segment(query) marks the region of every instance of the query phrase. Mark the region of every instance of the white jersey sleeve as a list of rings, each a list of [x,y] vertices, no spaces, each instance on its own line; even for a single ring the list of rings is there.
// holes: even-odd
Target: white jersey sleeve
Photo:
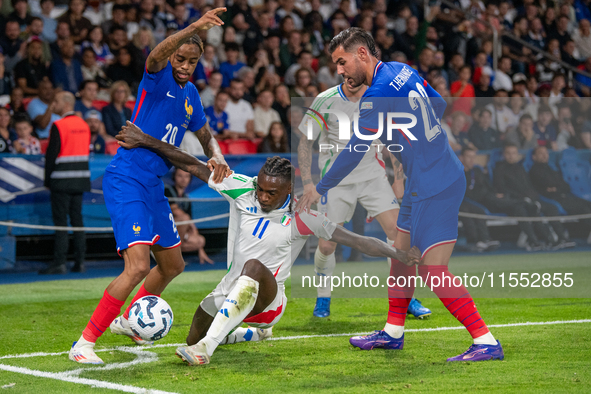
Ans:
[[[311,210],[310,212],[295,213],[295,225],[291,228],[293,229],[292,234],[293,239],[307,238],[311,235],[327,240],[331,239],[335,230],[336,230],[337,224],[328,219],[325,214],[322,214],[316,211]]]
[[[213,183],[213,171],[209,179],[208,184],[211,189],[215,190],[228,200],[229,202],[233,202],[236,198],[245,193],[250,191],[255,190],[255,183],[254,178],[232,172],[232,174],[224,178],[224,180],[220,183]]]

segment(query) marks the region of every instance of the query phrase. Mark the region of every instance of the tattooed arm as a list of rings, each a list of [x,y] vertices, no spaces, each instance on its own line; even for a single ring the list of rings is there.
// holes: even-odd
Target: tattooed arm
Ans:
[[[229,167],[225,161],[218,143],[216,139],[212,136],[209,125],[206,121],[203,127],[195,132],[195,133],[201,144],[207,157],[209,157],[207,164],[210,169],[216,169],[214,176],[214,183],[220,183],[225,175],[230,173]]]
[[[404,183],[404,176],[403,167],[401,163],[396,158],[393,153],[387,151],[391,160],[394,172],[394,182],[392,188],[397,198],[400,199],[403,197],[405,188]]]
[[[301,177],[304,188],[304,194],[308,192],[308,189],[314,188],[315,186],[312,180],[311,171],[312,156],[313,154],[312,150],[314,141],[307,139],[305,135],[301,135],[298,147],[298,162],[300,170]]]
[[[149,73],[156,73],[166,67],[169,57],[181,46],[188,41],[190,37],[197,33],[200,30],[207,30],[215,26],[220,26],[224,24],[217,15],[226,11],[225,7],[213,9],[209,11],[198,20],[182,30],[170,36],[155,47],[150,53],[145,64]]]

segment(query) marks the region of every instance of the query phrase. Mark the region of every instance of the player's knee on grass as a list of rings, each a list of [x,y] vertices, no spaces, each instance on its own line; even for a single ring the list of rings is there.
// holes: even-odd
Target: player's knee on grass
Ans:
[[[323,255],[327,256],[335,252],[337,245],[337,243],[332,242],[320,239],[319,240],[318,247],[320,251]]]

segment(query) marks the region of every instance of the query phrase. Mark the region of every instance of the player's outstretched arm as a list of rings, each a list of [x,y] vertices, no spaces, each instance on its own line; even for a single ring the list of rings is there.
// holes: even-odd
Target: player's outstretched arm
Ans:
[[[372,237],[361,236],[346,229],[341,226],[337,226],[330,241],[354,248],[368,255],[376,257],[387,257],[399,260],[405,264],[411,266],[419,263],[421,258],[420,252],[418,248],[414,247],[408,252],[403,251],[395,248],[382,241]]]
[[[203,127],[195,132],[195,133],[201,144],[204,150],[205,155],[209,158],[207,165],[210,171],[214,171],[214,177],[213,181],[216,183],[222,182],[225,176],[229,175],[231,172],[221,152],[221,150],[217,141],[213,136],[210,129],[209,125],[206,121]]]
[[[304,188],[304,194],[309,193],[315,186],[312,179],[311,171],[313,140],[307,139],[305,135],[301,135],[298,147],[298,163],[300,171],[302,181]]]
[[[166,143],[146,134],[137,126],[129,121],[121,130],[115,138],[119,141],[119,145],[127,149],[131,149],[139,147],[144,147],[153,150],[170,161],[174,166],[190,173],[207,183],[208,183],[211,172],[207,165],[191,155],[171,144]],[[221,169],[216,168],[216,171],[221,171]]]
[[[156,73],[165,68],[169,57],[181,46],[188,41],[190,37],[197,33],[200,30],[207,30],[215,26],[220,26],[224,24],[218,15],[226,11],[226,7],[220,7],[209,11],[198,20],[182,30],[174,34],[167,38],[155,47],[150,53],[146,62],[146,67],[149,73]]]

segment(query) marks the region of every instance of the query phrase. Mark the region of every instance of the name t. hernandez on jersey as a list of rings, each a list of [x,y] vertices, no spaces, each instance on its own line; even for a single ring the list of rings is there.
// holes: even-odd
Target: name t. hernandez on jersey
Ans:
[[[319,150],[318,163],[322,178],[328,172],[343,149],[347,148],[351,133],[347,139],[339,139],[339,123],[336,114],[326,112],[326,110],[335,109],[348,114],[351,123],[355,114],[359,112],[359,102],[352,102],[347,98],[342,89],[342,85],[337,85],[319,94],[305,114],[298,128],[305,138],[308,134],[308,126],[312,126],[312,141],[318,138]],[[371,144],[381,144],[381,140],[363,142],[367,147],[363,147],[362,151],[367,150],[358,166],[338,184],[343,185],[354,184],[374,179],[381,176],[386,176],[385,167],[382,156],[383,145],[379,147]],[[352,122],[349,130],[352,132]],[[357,149],[361,149],[358,145]]]
[[[234,281],[239,277],[246,261],[254,258],[262,262],[275,276],[280,290],[283,290],[285,280],[289,277],[292,264],[310,235],[329,240],[336,228],[336,224],[331,221],[324,215],[314,211],[307,213],[292,213],[290,206],[292,202],[290,195],[280,208],[267,213],[263,212],[256,196],[256,177],[252,178],[244,175],[233,173],[218,184],[214,183],[211,175],[208,186],[220,193],[230,204],[230,211],[228,233],[228,272],[221,282],[223,292],[230,291]]]

